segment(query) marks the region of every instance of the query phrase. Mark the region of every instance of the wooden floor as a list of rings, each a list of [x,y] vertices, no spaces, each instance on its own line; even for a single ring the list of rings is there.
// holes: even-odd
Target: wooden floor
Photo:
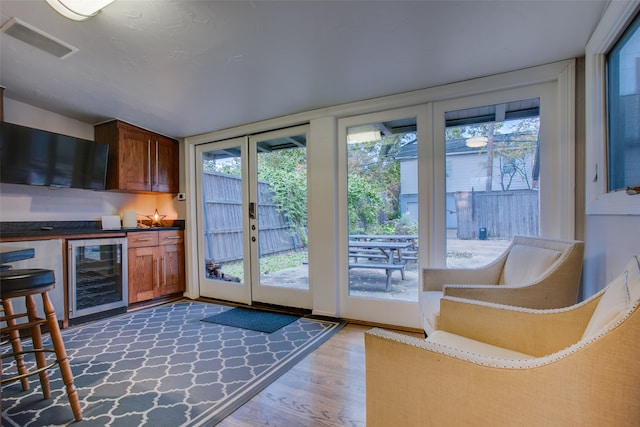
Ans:
[[[365,380],[364,333],[372,327],[349,324],[299,363],[247,403],[217,425],[224,427],[284,426],[290,427],[301,426],[365,426]]]

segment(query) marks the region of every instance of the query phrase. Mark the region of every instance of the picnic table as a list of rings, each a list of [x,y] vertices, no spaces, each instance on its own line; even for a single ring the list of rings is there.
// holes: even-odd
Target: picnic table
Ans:
[[[405,280],[405,266],[406,260],[403,259],[402,250],[406,249],[412,246],[412,242],[407,240],[403,241],[362,240],[352,240],[349,240],[349,268],[384,269],[386,273],[387,278],[385,290],[388,291],[391,289],[391,272],[395,270],[400,270],[402,279]],[[359,262],[358,258],[365,258],[369,260],[368,262]],[[375,259],[379,259],[379,262],[370,262]]]
[[[364,234],[353,234],[349,236],[349,240],[362,241],[378,241],[401,242],[407,241],[411,243],[409,247],[402,250],[403,260],[407,261],[408,260],[417,261],[418,245],[418,236],[411,234],[376,235]]]

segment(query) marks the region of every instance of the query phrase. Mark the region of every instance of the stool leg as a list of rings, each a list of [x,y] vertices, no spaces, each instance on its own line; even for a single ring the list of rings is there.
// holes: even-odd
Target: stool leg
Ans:
[[[32,342],[34,350],[40,350],[44,348],[43,345],[40,323],[31,327]],[[36,321],[38,319],[38,315],[35,301],[32,294],[25,297],[28,318],[30,322]],[[44,399],[49,399],[51,396],[49,380],[47,371],[44,370],[38,374],[42,389]],[[45,352],[36,352],[35,357],[38,368],[42,368],[47,365]]]
[[[22,348],[19,330],[14,330],[9,332],[9,336],[12,347],[12,351],[17,355],[15,357],[18,374],[23,375],[27,373],[27,369],[24,363],[24,356],[21,354]],[[13,307],[11,301],[3,298],[2,303],[5,315],[9,317],[14,315]],[[28,377],[21,378],[21,383],[23,391],[29,390],[29,384]],[[15,319],[8,319],[6,322],[8,327],[14,327],[17,323]]]
[[[54,307],[50,300],[47,291],[42,294],[43,303],[49,331],[54,348],[61,373],[71,407],[76,421],[82,420],[81,408],[78,395],[73,380],[73,376],[67,356],[56,316]]]

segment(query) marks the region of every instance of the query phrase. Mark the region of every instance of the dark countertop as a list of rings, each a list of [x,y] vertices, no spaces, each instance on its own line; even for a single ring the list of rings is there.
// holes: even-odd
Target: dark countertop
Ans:
[[[36,239],[42,239],[55,236],[76,236],[102,234],[122,234],[130,232],[137,232],[169,230],[184,229],[185,220],[165,220],[162,227],[134,228],[126,228],[111,230],[103,230],[101,227],[101,221],[49,221],[27,222],[0,222],[0,239],[5,240],[13,238],[23,238],[28,237]]]

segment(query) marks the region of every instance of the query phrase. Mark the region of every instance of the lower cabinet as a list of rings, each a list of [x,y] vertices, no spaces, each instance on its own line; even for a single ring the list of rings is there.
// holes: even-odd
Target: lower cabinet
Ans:
[[[184,232],[180,230],[164,230],[162,231],[127,232],[128,242],[128,261],[129,303],[145,301],[176,293],[185,292],[185,277]]]

